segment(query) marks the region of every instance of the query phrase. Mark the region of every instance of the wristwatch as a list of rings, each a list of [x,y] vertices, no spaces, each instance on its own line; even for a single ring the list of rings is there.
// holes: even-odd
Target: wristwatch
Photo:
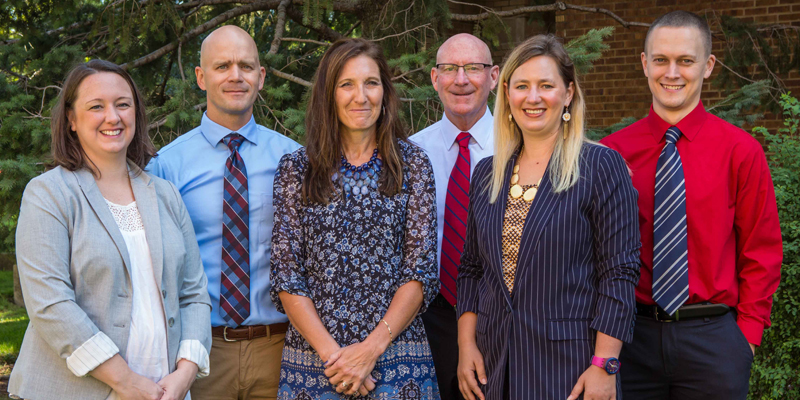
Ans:
[[[593,365],[603,369],[610,375],[618,373],[621,365],[620,361],[616,358],[613,357],[609,358],[601,358],[596,356],[592,356],[591,363]]]

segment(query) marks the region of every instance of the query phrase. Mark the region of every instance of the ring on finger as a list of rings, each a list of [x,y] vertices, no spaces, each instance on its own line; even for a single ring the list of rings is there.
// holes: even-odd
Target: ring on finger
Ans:
[[[349,385],[350,384],[346,381],[342,381],[341,383],[341,387],[343,388],[347,388]]]

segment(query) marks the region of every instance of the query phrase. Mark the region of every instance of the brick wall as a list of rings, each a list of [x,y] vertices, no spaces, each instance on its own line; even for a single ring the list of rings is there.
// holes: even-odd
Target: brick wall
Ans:
[[[507,22],[511,28],[511,38],[504,38],[499,49],[493,49],[496,61],[500,61],[508,50],[530,35],[550,31],[564,38],[568,41],[585,33],[594,28],[615,26],[615,33],[605,41],[611,47],[596,64],[592,72],[583,77],[583,85],[587,97],[589,126],[608,126],[627,116],[641,117],[647,114],[652,99],[642,69],[640,57],[647,28],[639,27],[624,28],[612,18],[603,14],[568,10],[543,17],[544,23],[526,24],[527,17],[508,18]],[[570,4],[608,9],[627,21],[651,23],[658,16],[670,11],[681,9],[707,16],[713,30],[717,28],[715,22],[719,15],[734,16],[744,21],[762,24],[782,24],[800,27],[800,0],[714,0],[708,1],[684,0],[567,0]],[[711,82],[723,67],[717,64],[711,78],[705,82],[702,99],[706,106],[716,103],[725,96],[712,88]],[[498,10],[505,10],[533,4],[531,0],[490,0],[478,2]],[[800,94],[800,75],[795,71],[783,80],[788,89],[795,94]],[[768,113],[760,124],[772,129],[782,126],[782,119]],[[723,42],[716,37],[713,42],[713,53],[722,57]],[[472,30],[469,24],[454,26],[458,31],[468,32]],[[453,8],[454,13],[475,12],[474,8],[464,8]]]

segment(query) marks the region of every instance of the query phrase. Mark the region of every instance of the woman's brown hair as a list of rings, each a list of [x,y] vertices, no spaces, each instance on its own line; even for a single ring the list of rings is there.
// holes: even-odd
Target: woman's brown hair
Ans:
[[[377,121],[376,136],[378,150],[383,162],[383,169],[378,183],[380,192],[388,197],[401,191],[403,175],[402,169],[403,163],[398,140],[406,140],[406,134],[398,114],[400,101],[391,81],[391,72],[379,46],[367,40],[358,38],[337,40],[324,54],[316,72],[306,114],[306,151],[309,161],[309,165],[305,173],[302,192],[303,201],[307,203],[327,203],[333,191],[332,175],[340,165],[342,146],[340,127],[336,109],[335,94],[337,80],[344,66],[349,60],[362,55],[370,57],[378,65],[383,89],[382,107],[384,111]]]
[[[75,171],[85,167],[89,169],[97,176],[100,172],[88,165],[95,165],[88,157],[81,146],[76,132],[71,129],[68,117],[69,111],[73,109],[80,85],[85,78],[91,75],[102,72],[114,73],[122,77],[129,85],[133,95],[133,101],[135,109],[135,126],[133,139],[128,148],[126,157],[143,170],[156,152],[148,134],[148,123],[144,101],[136,85],[129,74],[116,64],[102,60],[92,60],[73,67],[67,75],[57,102],[51,113],[51,131],[52,141],[51,148],[53,161],[51,166],[60,166],[71,171]]]

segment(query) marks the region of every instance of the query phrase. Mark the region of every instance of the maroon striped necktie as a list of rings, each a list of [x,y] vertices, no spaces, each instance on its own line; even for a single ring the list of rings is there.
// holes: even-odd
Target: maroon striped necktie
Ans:
[[[471,136],[468,132],[461,132],[456,139],[459,146],[459,153],[448,182],[445,206],[440,275],[441,287],[440,292],[451,305],[456,305],[456,286],[457,270],[464,247],[469,200],[470,170],[470,154],[468,146]]]

